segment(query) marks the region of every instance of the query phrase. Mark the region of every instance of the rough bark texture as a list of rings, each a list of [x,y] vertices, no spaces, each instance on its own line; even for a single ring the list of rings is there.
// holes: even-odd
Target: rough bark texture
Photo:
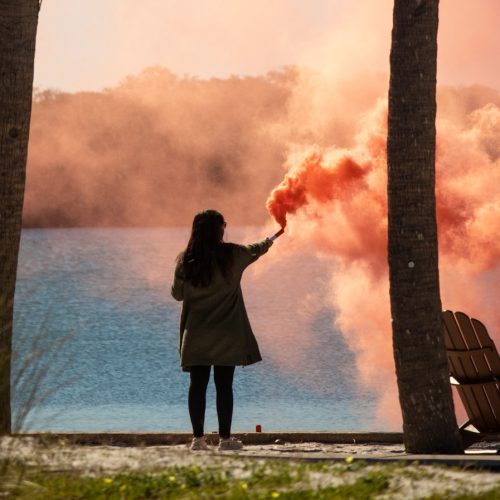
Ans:
[[[32,95],[35,46],[39,7],[39,0],[0,0],[0,201],[0,400],[0,434],[11,433],[10,382],[13,308],[25,182],[25,177]]]
[[[442,329],[439,283],[437,231],[435,207],[435,159],[436,69],[438,17],[438,0],[395,0],[393,22],[389,100],[388,157],[389,250],[390,290],[394,352],[406,450],[412,453],[462,453],[463,449],[455,417]]]

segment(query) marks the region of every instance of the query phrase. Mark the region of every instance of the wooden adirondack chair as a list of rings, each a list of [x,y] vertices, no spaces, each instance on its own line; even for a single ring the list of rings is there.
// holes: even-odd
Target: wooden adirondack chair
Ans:
[[[444,326],[444,335],[451,377],[450,381],[457,389],[468,416],[468,420],[461,425],[460,429],[465,447],[487,438],[500,439],[500,359],[495,345],[483,323],[460,312],[443,311],[442,315]]]

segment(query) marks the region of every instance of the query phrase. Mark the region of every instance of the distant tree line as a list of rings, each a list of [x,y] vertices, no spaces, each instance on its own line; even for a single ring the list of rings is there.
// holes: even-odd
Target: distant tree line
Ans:
[[[272,132],[273,126],[286,118],[288,100],[297,74],[292,68],[260,77],[253,77],[203,80],[177,77],[166,69],[154,67],[126,79],[117,87],[99,92],[68,93],[49,90],[35,91],[28,168],[28,179],[23,223],[25,227],[70,226],[178,225],[189,223],[194,210],[213,205],[231,214],[233,222],[249,224],[262,222],[266,217],[264,204],[267,194],[283,175],[282,165],[286,147],[281,136]]]

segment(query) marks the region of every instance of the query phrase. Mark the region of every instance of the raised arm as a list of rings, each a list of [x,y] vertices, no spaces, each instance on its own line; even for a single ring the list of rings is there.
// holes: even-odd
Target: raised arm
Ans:
[[[253,258],[253,261],[257,260],[261,256],[267,252],[273,243],[269,238],[267,238],[260,242],[252,244],[246,245],[246,246]]]
[[[234,245],[237,249],[237,259],[240,263],[243,269],[255,261],[264,254],[266,253],[273,243],[271,240],[267,239],[260,242],[255,243],[247,245]]]

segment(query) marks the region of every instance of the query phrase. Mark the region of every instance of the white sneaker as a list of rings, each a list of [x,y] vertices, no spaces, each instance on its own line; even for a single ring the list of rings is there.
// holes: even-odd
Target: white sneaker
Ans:
[[[233,437],[230,437],[225,439],[221,438],[219,444],[219,451],[233,451],[242,450],[243,448],[243,442]]]
[[[196,451],[209,450],[209,447],[206,441],[204,436],[201,437],[193,437],[190,447],[191,452],[192,451]]]

